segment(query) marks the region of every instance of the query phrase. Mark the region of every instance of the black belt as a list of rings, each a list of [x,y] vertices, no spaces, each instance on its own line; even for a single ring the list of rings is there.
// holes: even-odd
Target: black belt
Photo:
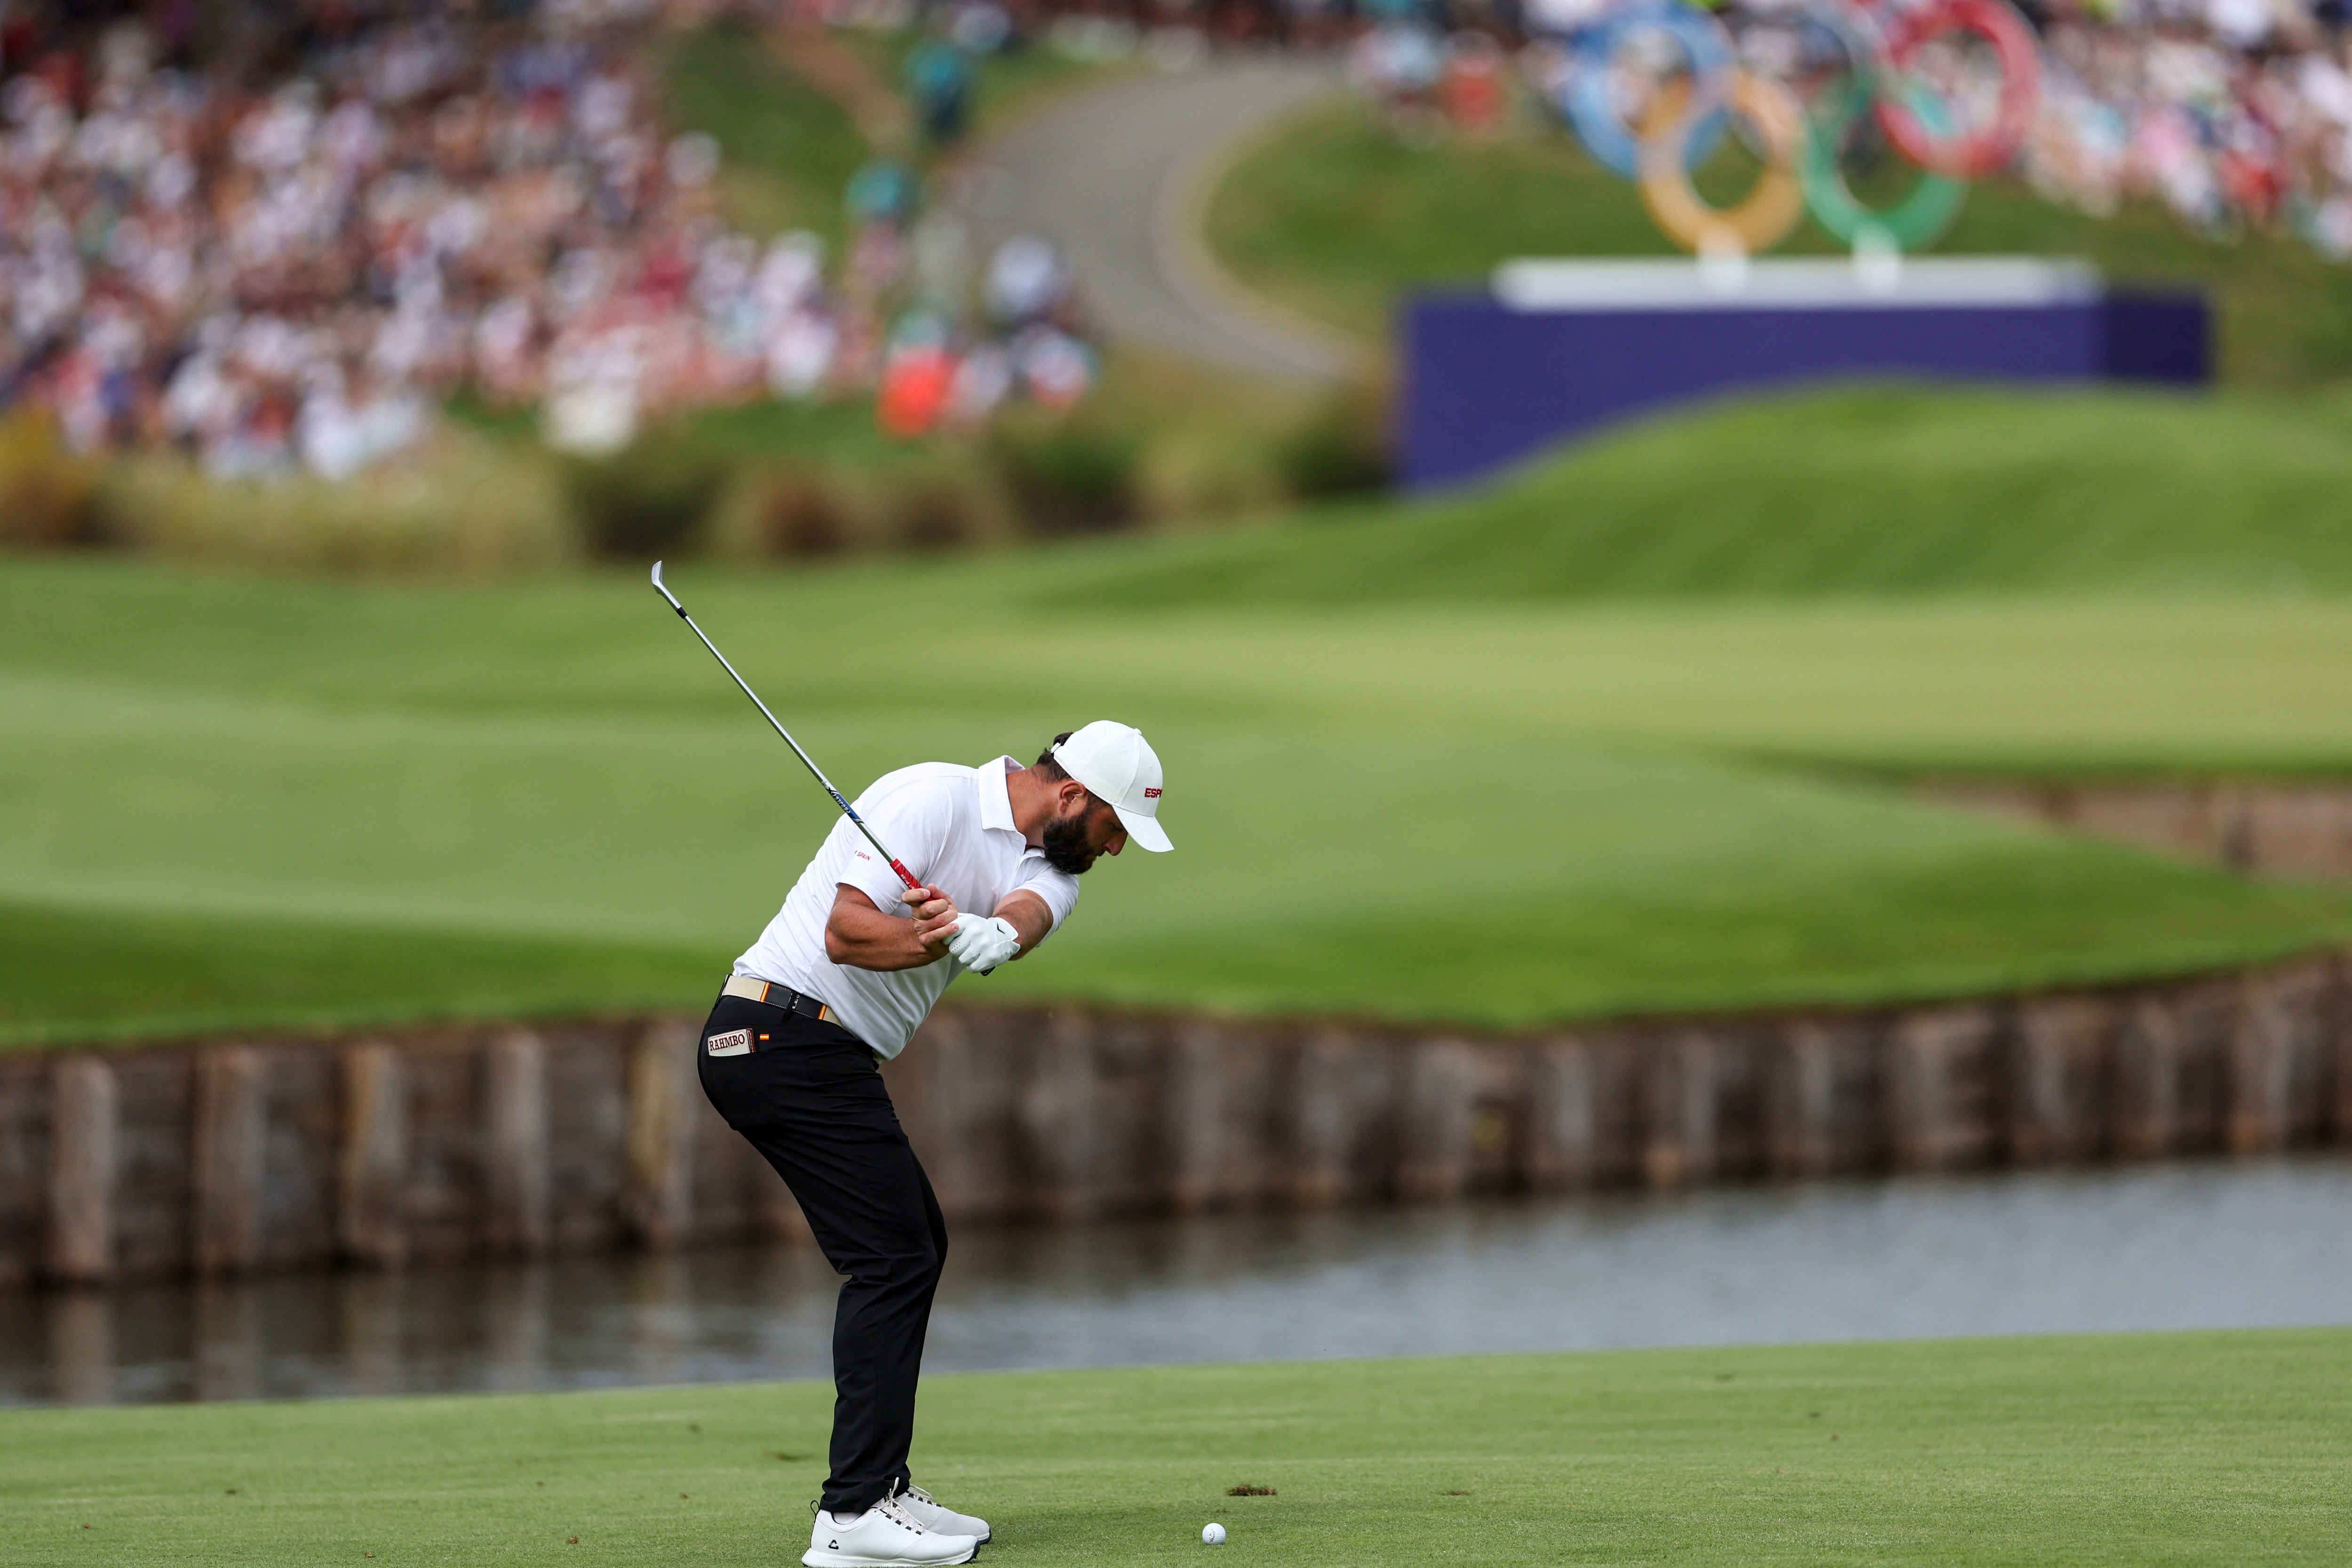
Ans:
[[[815,1020],[838,1024],[838,1017],[820,1000],[780,984],[744,975],[732,975],[721,989],[723,994],[771,1005]]]

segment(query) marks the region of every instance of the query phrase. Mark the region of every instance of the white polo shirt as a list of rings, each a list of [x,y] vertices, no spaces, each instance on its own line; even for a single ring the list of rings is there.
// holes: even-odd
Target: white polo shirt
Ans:
[[[918,764],[884,775],[853,803],[881,841],[924,883],[943,889],[960,910],[991,915],[1010,893],[1026,889],[1045,902],[1055,930],[1076,904],[1077,879],[1052,868],[1015,826],[1005,779],[1023,766],[1008,755],[976,768],[941,763]],[[911,919],[903,882],[846,817],[840,818],[757,942],[736,961],[732,973],[785,985],[826,1003],[851,1032],[887,1058],[897,1055],[964,966],[950,954],[919,968],[882,972],[835,964],[826,955],[823,933],[840,885],[858,888],[885,915]]]

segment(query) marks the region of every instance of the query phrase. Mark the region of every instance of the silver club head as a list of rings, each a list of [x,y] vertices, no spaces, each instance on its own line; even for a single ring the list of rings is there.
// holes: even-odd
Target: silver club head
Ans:
[[[674,610],[684,615],[682,605],[667,588],[663,579],[663,563],[656,560],[651,570],[651,584]]]

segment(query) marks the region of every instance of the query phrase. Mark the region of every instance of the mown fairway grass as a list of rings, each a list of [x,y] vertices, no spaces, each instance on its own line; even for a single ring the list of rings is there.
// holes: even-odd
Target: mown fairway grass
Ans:
[[[626,1010],[709,989],[710,956],[692,947],[497,935],[367,922],[81,909],[52,903],[0,902],[0,1037],[12,1044],[133,1037],[212,1029],[289,1027],[346,1020],[389,1024],[473,1017],[526,1017]]]
[[[849,788],[908,760],[1031,754],[1055,731],[1104,713],[1143,724],[1168,757],[1174,855],[1105,863],[1075,924],[1041,952],[959,994],[1521,1026],[1608,1013],[1898,999],[2189,970],[2306,949],[2352,930],[2352,891],[2267,884],[1927,804],[1856,771],[2345,771],[2352,756],[2352,575],[2334,518],[2333,414],[2192,419],[2166,405],[2051,397],[2019,417],[1976,398],[1901,394],[1885,436],[1907,459],[1869,462],[1869,395],[1640,433],[1489,496],[1223,534],[782,574],[684,563],[671,575],[713,635]],[[181,574],[123,561],[20,559],[0,565],[0,1036],[22,1042],[194,1026],[701,1003],[795,877],[831,809],[635,572],[467,585]],[[1944,424],[2095,429],[2105,444],[1943,442]],[[1857,452],[1833,503],[1807,504],[1849,435]],[[2147,506],[2077,506],[2103,483]],[[2308,595],[2265,593],[2287,559]]]
[[[2352,1461],[2352,1332],[2326,1331],[1692,1351],[942,1377],[926,1381],[915,1478],[998,1528],[982,1561],[1017,1564],[1196,1562],[1204,1521],[1229,1526],[1219,1564],[1660,1563],[1750,1565],[2341,1564],[2352,1546],[2344,1477]],[[603,1564],[791,1563],[806,1543],[806,1506],[821,1482],[830,1387],[799,1384],[561,1394],[18,1412],[0,1416],[0,1484],[12,1564],[160,1563]],[[1275,1488],[1274,1497],[1226,1497],[1241,1484]]]
[[[1319,109],[1284,127],[1239,161],[1212,197],[1206,236],[1215,254],[1238,279],[1268,296],[1370,339],[1386,340],[1395,305],[1411,288],[1481,286],[1496,263],[1517,256],[1664,256],[1676,253],[1643,208],[1633,186],[1602,171],[1555,121],[1492,143],[1454,142],[1425,150],[1403,146],[1351,103]],[[2297,387],[2352,374],[2352,274],[2291,236],[2252,235],[2235,242],[2199,238],[2154,205],[2137,204],[2105,220],[2052,205],[2019,184],[1979,183],[1937,254],[2044,254],[2088,258],[2112,279],[2147,285],[2199,285],[2209,291],[2219,313],[2219,369],[2227,383]],[[1835,254],[1841,248],[1807,220],[1783,248],[1784,254]],[[1717,201],[1744,190],[1745,171],[1703,171],[1702,184],[1724,182]]]

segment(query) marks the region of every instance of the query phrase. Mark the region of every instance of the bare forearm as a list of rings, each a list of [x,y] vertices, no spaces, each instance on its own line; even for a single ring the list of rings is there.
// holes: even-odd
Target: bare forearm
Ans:
[[[844,887],[828,916],[824,935],[826,956],[836,964],[882,972],[911,969],[935,962],[945,950],[937,940],[926,942],[924,921],[883,913],[861,893]]]

